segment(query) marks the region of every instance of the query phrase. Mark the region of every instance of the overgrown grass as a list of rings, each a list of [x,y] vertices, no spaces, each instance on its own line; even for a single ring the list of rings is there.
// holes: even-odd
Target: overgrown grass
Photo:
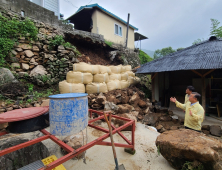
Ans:
[[[4,66],[5,64],[5,58],[9,53],[12,49],[15,43],[18,42],[18,38],[20,37],[24,37],[29,40],[36,40],[37,38],[38,30],[34,24],[31,20],[27,19],[21,21],[14,18],[13,19],[9,19],[5,17],[0,14],[0,67]]]
[[[153,58],[152,58],[144,52],[141,50],[139,50],[139,56],[141,65],[142,64],[144,64],[148,62],[153,61]]]
[[[105,44],[106,44],[111,47],[112,47],[113,43],[113,42],[105,40]]]
[[[61,45],[65,46],[64,47],[73,49],[73,50],[77,55],[81,55],[81,53],[77,50],[75,46],[74,46],[70,43],[69,42],[65,42],[64,38],[62,38],[64,37],[60,35],[56,35],[51,41],[50,39],[49,48],[52,49]]]

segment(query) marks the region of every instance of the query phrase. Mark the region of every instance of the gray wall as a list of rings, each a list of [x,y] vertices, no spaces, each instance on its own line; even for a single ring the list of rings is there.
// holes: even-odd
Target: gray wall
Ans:
[[[0,0],[0,6],[10,10],[13,12],[20,14],[21,14],[21,10],[25,12],[25,17],[28,17],[39,21],[53,25],[58,25],[56,26],[62,25],[61,22],[62,21],[59,21],[57,16],[55,16],[54,12],[51,11],[38,5],[27,0]]]

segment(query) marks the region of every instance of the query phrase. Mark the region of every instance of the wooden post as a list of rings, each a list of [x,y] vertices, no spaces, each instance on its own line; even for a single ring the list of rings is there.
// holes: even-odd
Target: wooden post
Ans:
[[[205,112],[206,112],[206,94],[205,81],[205,77],[202,77],[202,106]]]
[[[127,26],[126,39],[126,43],[125,48],[127,48],[128,39],[128,35],[129,25],[130,14],[128,12],[128,17]]]
[[[155,81],[154,77],[151,81],[152,85],[152,102],[155,101]],[[153,73],[152,76],[153,78]]]

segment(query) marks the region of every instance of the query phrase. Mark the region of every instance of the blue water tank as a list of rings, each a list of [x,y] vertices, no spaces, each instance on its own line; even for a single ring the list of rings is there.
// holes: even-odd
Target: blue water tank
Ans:
[[[88,101],[87,94],[85,93],[68,93],[66,94],[61,94],[49,96],[50,100],[49,107],[50,129],[50,133],[57,136],[67,136],[78,133],[87,127],[88,123]]]

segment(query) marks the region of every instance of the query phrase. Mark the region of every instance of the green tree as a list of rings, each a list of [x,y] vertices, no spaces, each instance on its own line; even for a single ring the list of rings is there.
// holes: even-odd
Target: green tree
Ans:
[[[173,49],[171,48],[173,47],[167,47],[165,48],[160,49],[162,50],[159,49],[154,52],[154,59],[156,59],[167,55],[176,51]]]
[[[183,50],[185,48],[181,47],[176,50],[178,51]]]
[[[193,42],[192,45],[194,45],[202,42],[203,40],[204,42],[204,38],[201,39],[199,38]]]
[[[211,28],[210,35],[222,38],[222,26],[219,27],[220,22],[219,21],[215,19],[211,19],[211,26],[212,24]]]
[[[149,62],[153,60],[153,58],[152,58],[147,54],[141,50],[139,52],[140,63],[143,64]]]

